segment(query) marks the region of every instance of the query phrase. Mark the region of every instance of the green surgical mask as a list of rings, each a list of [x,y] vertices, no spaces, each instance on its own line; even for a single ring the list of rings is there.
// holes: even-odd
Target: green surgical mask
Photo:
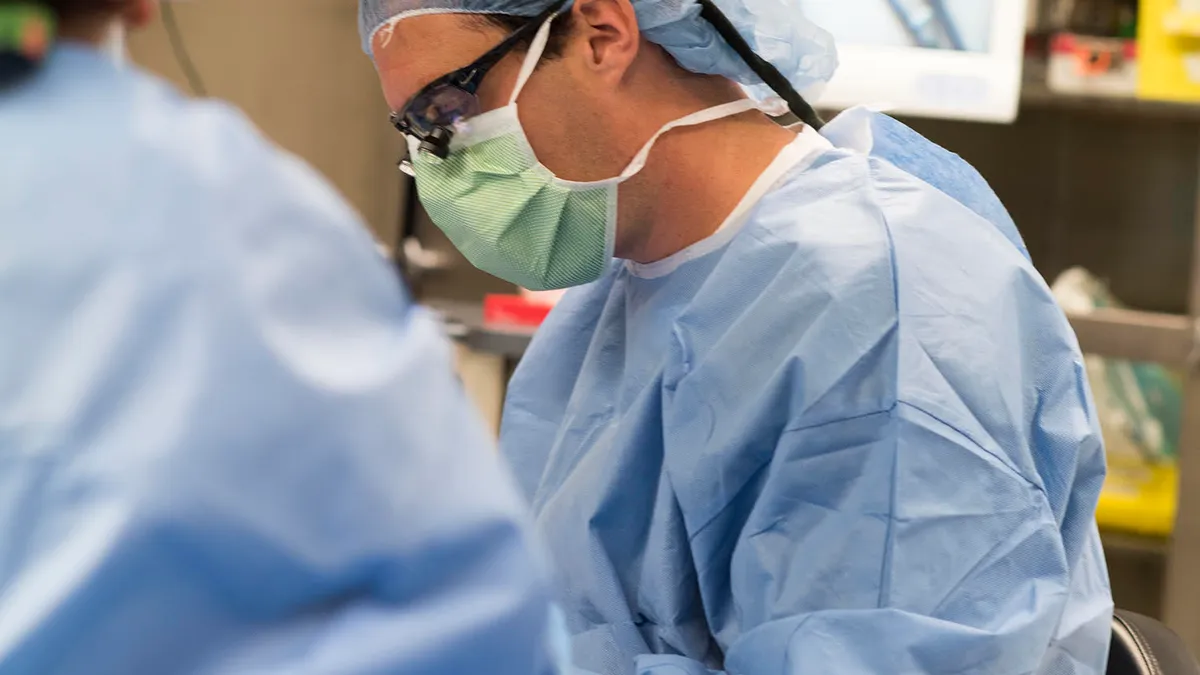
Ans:
[[[508,106],[470,118],[458,127],[445,160],[419,149],[419,140],[409,137],[409,151],[421,203],[433,221],[473,265],[486,272],[530,290],[552,290],[587,284],[600,278],[609,267],[614,251],[619,185],[641,171],[654,144],[665,133],[676,128],[706,123],[761,107],[755,101],[741,100],[697,112],[665,125],[646,144],[621,175],[602,181],[576,182],[560,179],[538,161],[520,124],[516,100],[541,57],[549,35],[550,21],[546,22],[533,41]]]

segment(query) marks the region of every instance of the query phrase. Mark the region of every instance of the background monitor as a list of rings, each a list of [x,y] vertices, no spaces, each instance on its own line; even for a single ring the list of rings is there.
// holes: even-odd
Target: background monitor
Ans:
[[[894,113],[953,119],[1010,122],[1016,118],[1021,85],[1027,5],[1023,0],[799,0],[807,17],[836,36],[841,66],[817,104],[822,108],[843,108],[859,105],[872,105]]]

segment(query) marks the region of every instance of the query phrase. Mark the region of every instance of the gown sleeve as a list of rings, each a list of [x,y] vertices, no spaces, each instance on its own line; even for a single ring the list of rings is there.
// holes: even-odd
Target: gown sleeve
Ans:
[[[334,673],[549,675],[555,672],[546,571],[529,533],[519,498],[452,373],[449,350],[435,320],[412,304],[352,211],[304,166],[277,154],[249,132],[234,139],[197,139],[191,166],[148,167],[124,186],[141,194],[108,221],[83,201],[40,200],[10,223],[72,223],[73,231],[27,228],[6,239],[0,270],[0,673],[59,675]]]
[[[978,673],[1021,675],[1037,671],[1065,608],[1070,580],[1057,524],[1040,490],[963,436],[926,413],[902,404],[893,411],[787,433],[780,441],[747,530],[742,532],[728,572],[728,596],[719,601],[737,609],[737,637],[726,649],[725,671],[712,671],[680,657],[641,657],[637,675],[772,675],[917,673],[927,675]]]

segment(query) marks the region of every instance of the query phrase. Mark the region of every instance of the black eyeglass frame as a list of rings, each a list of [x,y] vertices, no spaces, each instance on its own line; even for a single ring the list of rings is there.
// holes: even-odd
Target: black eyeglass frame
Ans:
[[[531,38],[546,22],[558,14],[569,0],[556,0],[550,7],[511,33],[501,42],[470,64],[437,79],[424,87],[408,101],[402,109],[391,116],[392,125],[399,131],[420,141],[420,149],[442,158],[448,157],[450,142],[453,136],[455,123],[480,113],[480,107],[477,96],[478,90],[487,74],[508,54],[524,41]],[[419,104],[427,101],[434,105],[439,97],[456,96],[468,106],[467,110],[455,109],[456,116],[430,119],[424,114],[425,108]]]

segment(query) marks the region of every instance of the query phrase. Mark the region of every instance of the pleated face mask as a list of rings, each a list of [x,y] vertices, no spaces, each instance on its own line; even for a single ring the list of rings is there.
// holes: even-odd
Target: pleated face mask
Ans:
[[[576,182],[561,179],[537,160],[518,117],[517,99],[545,50],[553,17],[542,24],[533,40],[508,105],[458,122],[445,158],[423,149],[418,138],[408,135],[409,156],[420,200],[430,217],[475,267],[529,290],[555,290],[589,283],[602,277],[613,256],[617,222],[618,189],[621,184],[641,171],[655,142],[667,131],[736,115],[760,107],[754,100],[739,100],[694,113],[667,124],[652,137],[619,176],[602,181]]]

